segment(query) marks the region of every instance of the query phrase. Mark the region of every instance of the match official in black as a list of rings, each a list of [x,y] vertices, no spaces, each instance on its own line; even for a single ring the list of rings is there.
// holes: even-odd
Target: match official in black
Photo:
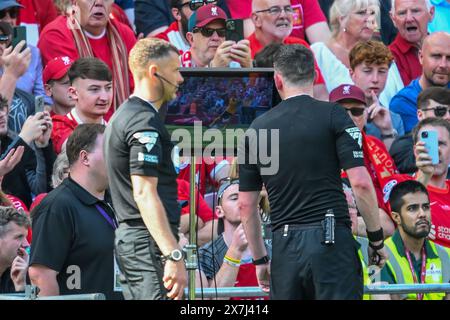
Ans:
[[[260,286],[266,291],[270,288],[271,299],[361,299],[363,294],[363,281],[362,270],[357,251],[359,247],[351,233],[349,214],[340,176],[341,168],[345,170],[351,183],[358,207],[366,223],[371,247],[368,252],[373,264],[384,265],[387,256],[383,247],[383,232],[380,226],[375,192],[369,175],[364,165],[361,147],[361,134],[343,107],[335,103],[322,102],[313,98],[314,65],[312,52],[301,45],[288,45],[282,47],[274,59],[275,84],[283,101],[275,108],[255,120],[246,134],[247,138],[239,150],[240,186],[239,200],[242,222],[254,260]],[[259,192],[264,184],[268,192],[271,212],[273,246],[272,261],[269,261],[261,234],[261,225],[257,207]],[[260,129],[279,130],[279,142],[270,137],[265,144],[263,135],[272,136]],[[266,162],[261,160],[264,155],[271,155],[270,167],[277,167],[273,162],[277,160],[278,170],[275,174]]]
[[[134,78],[135,86],[134,94],[117,110],[106,129],[105,140],[105,156],[113,201],[119,223],[116,233],[115,250],[118,263],[123,274],[121,281],[124,297],[128,299],[181,299],[187,283],[187,275],[182,252],[177,242],[177,236],[180,218],[180,210],[177,200],[177,174],[171,156],[174,147],[170,139],[170,135],[157,112],[164,103],[173,99],[183,79],[179,71],[179,52],[174,46],[162,40],[146,38],[138,41],[130,52],[129,63]]]

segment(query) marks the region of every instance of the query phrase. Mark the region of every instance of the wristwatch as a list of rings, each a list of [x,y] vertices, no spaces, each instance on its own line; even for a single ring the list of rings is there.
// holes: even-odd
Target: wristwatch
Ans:
[[[179,249],[175,249],[171,251],[169,255],[163,256],[163,259],[167,260],[171,260],[176,262],[181,261],[184,257],[184,256],[183,252]]]
[[[256,260],[252,260],[253,265],[262,265],[268,263],[270,260],[268,256],[267,255],[261,258]]]
[[[396,129],[394,129],[393,128],[392,133],[388,134],[381,134],[381,138],[384,139],[389,139],[393,138],[392,139],[397,137],[398,135],[398,133]]]

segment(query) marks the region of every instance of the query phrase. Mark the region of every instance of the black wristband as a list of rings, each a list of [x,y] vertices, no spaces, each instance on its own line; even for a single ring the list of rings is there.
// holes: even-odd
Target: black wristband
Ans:
[[[380,228],[379,230],[372,232],[368,232],[370,231],[366,230],[367,234],[367,237],[370,242],[376,242],[384,240],[384,237],[383,228]]]
[[[267,255],[261,258],[256,260],[252,260],[252,263],[255,265],[262,265],[268,263],[270,260],[268,256]]]
[[[369,242],[369,246],[374,250],[376,251],[381,250],[384,246],[384,242],[380,242],[382,243],[378,245],[374,245],[373,243]]]

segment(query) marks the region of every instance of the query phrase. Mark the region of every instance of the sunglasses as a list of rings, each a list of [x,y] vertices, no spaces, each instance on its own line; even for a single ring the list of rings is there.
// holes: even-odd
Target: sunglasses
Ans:
[[[421,109],[424,111],[433,110],[436,117],[444,117],[447,113],[448,111],[450,114],[450,108],[445,106],[437,106],[434,108],[429,108]]]
[[[195,11],[204,5],[215,3],[218,1],[216,0],[191,0],[191,1],[181,4],[179,8],[189,5],[189,8],[193,11]]]
[[[5,18],[7,13],[9,13],[10,18],[14,19],[17,18],[19,10],[17,9],[19,8],[8,8],[10,9],[1,10],[0,13],[0,19],[4,19]]]
[[[346,111],[350,112],[353,116],[360,116],[364,113],[366,109],[364,108],[346,108]]]
[[[195,27],[192,32],[195,33],[199,32],[205,37],[210,37],[215,33],[213,32],[217,32],[218,36],[221,37],[225,37],[226,32],[226,28],[222,28],[218,29],[203,27]]]

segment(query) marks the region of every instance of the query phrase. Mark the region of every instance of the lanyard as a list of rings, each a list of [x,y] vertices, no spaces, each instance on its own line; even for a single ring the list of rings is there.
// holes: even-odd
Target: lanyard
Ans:
[[[422,257],[421,276],[421,282],[419,283],[425,283],[426,269],[426,255],[425,244],[423,245],[421,253]],[[406,250],[406,247],[405,249],[405,253],[408,260],[411,272],[413,277],[414,283],[418,283],[417,275],[413,266],[409,250]],[[421,294],[417,294],[417,300],[423,300],[423,298],[424,294],[422,292]]]
[[[116,221],[115,218],[111,218],[100,205],[96,204],[95,206],[102,216],[104,217],[114,230],[117,229],[118,226]]]

